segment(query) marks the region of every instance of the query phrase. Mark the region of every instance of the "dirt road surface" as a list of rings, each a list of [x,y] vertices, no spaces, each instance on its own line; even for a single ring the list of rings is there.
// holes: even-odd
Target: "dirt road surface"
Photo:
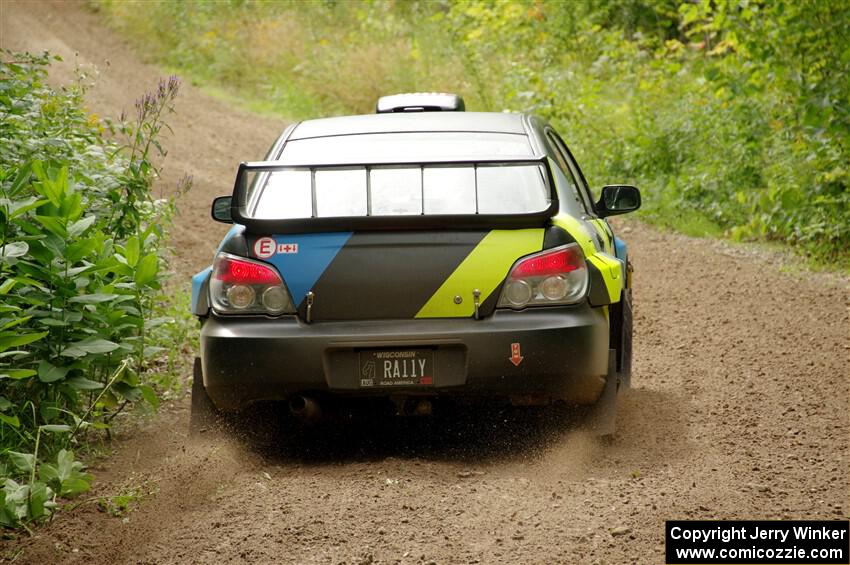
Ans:
[[[847,519],[850,514],[850,351],[847,279],[792,269],[795,259],[750,248],[668,234],[632,221],[620,223],[635,260],[636,345],[633,390],[621,400],[616,441],[604,446],[574,430],[546,431],[530,424],[479,422],[450,427],[419,421],[384,422],[379,426],[338,430],[322,439],[301,437],[263,448],[231,440],[187,440],[187,402],[174,403],[148,424],[108,445],[116,453],[93,468],[98,480],[90,496],[29,537],[1,542],[0,557],[23,563],[572,563],[662,563],[665,519]],[[191,87],[184,88],[177,105],[163,185],[166,191],[186,172],[195,176],[195,188],[184,198],[172,232],[177,252],[176,272],[183,278],[207,264],[223,229],[207,219],[210,198],[229,192],[236,162],[260,158],[285,124],[229,107]],[[145,63],[92,13],[79,4],[0,1],[0,44],[5,48],[54,51],[66,59],[53,72],[55,82],[71,79],[75,61],[102,74],[89,97],[91,112],[116,116],[165,73]],[[117,518],[97,509],[96,498],[121,494],[134,497],[133,510]]]

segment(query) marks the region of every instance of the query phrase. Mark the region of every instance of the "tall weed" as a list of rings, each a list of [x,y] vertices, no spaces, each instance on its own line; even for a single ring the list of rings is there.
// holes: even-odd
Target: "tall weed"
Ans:
[[[82,82],[57,91],[44,82],[51,56],[0,52],[0,296],[0,460],[5,463],[0,470],[0,525],[15,526],[50,515],[57,499],[86,491],[91,479],[69,449],[84,445],[87,434],[107,428],[114,417],[132,402],[158,403],[156,391],[144,377],[155,351],[149,350],[154,305],[161,297],[161,279],[165,270],[163,236],[174,208],[173,201],[153,199],[149,190],[158,170],[154,158],[162,149],[156,140],[180,86],[175,77],[161,82],[157,90],[136,102],[137,115],[130,120],[108,123],[84,111]],[[106,139],[107,131],[128,137],[126,147]]]

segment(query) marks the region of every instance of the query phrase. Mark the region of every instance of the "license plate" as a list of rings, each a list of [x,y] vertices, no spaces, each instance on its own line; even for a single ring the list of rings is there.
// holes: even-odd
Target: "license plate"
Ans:
[[[434,351],[430,349],[396,349],[394,350],[368,350],[359,352],[358,377],[361,388],[376,387],[419,386],[434,386]]]

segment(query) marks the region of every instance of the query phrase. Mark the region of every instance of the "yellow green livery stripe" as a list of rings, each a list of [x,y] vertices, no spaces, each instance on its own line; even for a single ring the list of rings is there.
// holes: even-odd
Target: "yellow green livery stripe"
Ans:
[[[586,257],[589,257],[597,252],[592,235],[585,227],[581,221],[567,214],[559,214],[552,219],[553,223],[567,231],[575,240],[578,243]]]
[[[484,302],[502,282],[517,259],[523,256],[541,251],[543,245],[544,229],[525,229],[521,230],[491,230],[444,282],[419,311],[416,318],[461,317],[473,316],[474,310],[473,290],[478,289],[481,293],[480,302]],[[455,296],[461,296],[460,304],[455,303]]]
[[[623,282],[621,274],[622,270],[622,264],[618,259],[605,253],[598,253],[586,258],[600,271],[603,278],[610,302],[615,303],[619,301],[621,292],[623,288]]]
[[[624,282],[621,275],[622,271],[622,263],[615,257],[596,247],[593,238],[593,233],[579,220],[566,214],[559,214],[553,218],[553,223],[567,231],[576,241],[580,246],[587,260],[599,271],[602,276],[607,294],[610,302],[615,303],[619,301]],[[595,230],[600,231],[599,235],[603,235],[603,228],[592,221]],[[607,242],[607,235],[600,238],[603,242]]]
[[[608,233],[603,225],[605,220],[599,219],[594,220],[590,220],[597,232],[603,245],[603,250],[607,253],[612,253],[612,250]]]

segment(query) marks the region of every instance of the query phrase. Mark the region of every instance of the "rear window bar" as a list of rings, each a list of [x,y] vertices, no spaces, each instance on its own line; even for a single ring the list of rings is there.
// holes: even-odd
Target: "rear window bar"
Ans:
[[[239,166],[234,186],[231,207],[231,214],[234,222],[244,225],[248,231],[258,233],[291,233],[399,229],[470,229],[491,228],[512,229],[544,227],[559,210],[559,202],[548,157],[544,156],[533,157],[439,161],[345,163],[333,164],[283,164],[279,161],[242,162]],[[474,166],[476,177],[476,213],[468,214],[371,215],[370,180],[369,170],[377,168],[420,168],[423,174],[426,166]],[[508,214],[477,214],[478,187],[477,182],[477,166],[535,165],[542,166],[544,173],[544,182],[549,192],[549,206],[539,212]],[[250,173],[270,173],[288,170],[307,170],[311,172],[312,218],[259,219],[250,215],[249,189],[248,182]],[[317,170],[342,170],[347,169],[365,169],[367,181],[367,216],[316,217],[315,174]],[[259,174],[254,183],[265,184],[268,174]]]

